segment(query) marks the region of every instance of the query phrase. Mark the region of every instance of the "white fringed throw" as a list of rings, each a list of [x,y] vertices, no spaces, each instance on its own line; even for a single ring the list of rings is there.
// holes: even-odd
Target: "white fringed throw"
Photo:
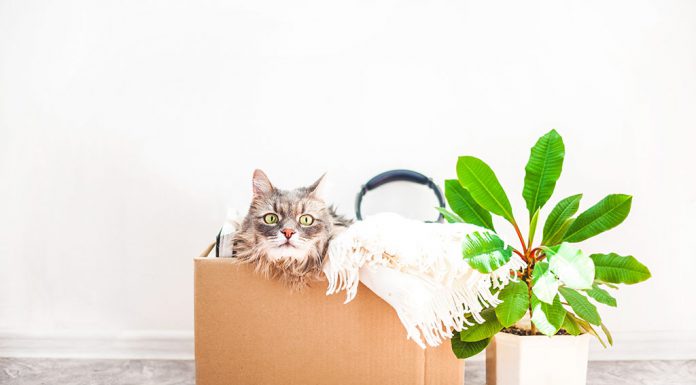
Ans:
[[[488,231],[470,224],[447,224],[425,223],[404,218],[395,214],[384,213],[372,216],[352,225],[331,241],[324,271],[329,283],[327,295],[346,290],[346,304],[356,296],[360,281],[394,308],[406,330],[408,337],[425,349],[425,343],[434,347],[452,337],[452,330],[460,331],[472,324],[464,317],[469,313],[476,322],[484,322],[479,313],[486,307],[498,305],[500,301],[491,292],[491,288],[501,288],[509,282],[511,270],[517,270],[527,265],[515,254],[507,264],[490,274],[483,274],[470,267],[462,258],[461,246],[465,236],[475,231],[484,232]]]

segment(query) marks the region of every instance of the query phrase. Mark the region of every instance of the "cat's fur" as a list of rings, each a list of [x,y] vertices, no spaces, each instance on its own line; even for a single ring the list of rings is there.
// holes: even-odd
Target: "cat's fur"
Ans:
[[[260,170],[255,170],[253,177],[253,199],[248,213],[234,237],[234,257],[242,263],[254,264],[256,271],[269,278],[279,279],[292,288],[300,289],[308,285],[310,281],[320,278],[324,259],[329,240],[353,221],[336,214],[334,208],[326,204],[321,196],[324,180],[323,176],[312,185],[287,191],[275,188],[265,174]],[[314,219],[313,225],[305,226],[299,223],[299,217],[306,214],[311,215]],[[263,220],[266,214],[277,214],[278,222],[274,224],[268,224]]]

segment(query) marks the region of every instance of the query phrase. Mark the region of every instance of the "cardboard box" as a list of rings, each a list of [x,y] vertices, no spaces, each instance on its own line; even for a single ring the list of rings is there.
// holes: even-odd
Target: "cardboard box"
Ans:
[[[344,305],[345,295],[325,296],[326,282],[318,282],[302,292],[292,292],[279,282],[265,279],[255,274],[251,266],[235,264],[231,258],[198,258],[194,259],[195,275],[195,349],[197,385],[249,384],[254,385],[296,384],[347,385],[463,385],[463,362],[454,357],[449,342],[437,348],[422,349],[406,338],[406,333],[394,310],[366,287],[361,284],[356,299]]]

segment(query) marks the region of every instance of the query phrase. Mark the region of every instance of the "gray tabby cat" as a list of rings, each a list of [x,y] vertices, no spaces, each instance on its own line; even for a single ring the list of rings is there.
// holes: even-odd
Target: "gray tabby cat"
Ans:
[[[260,170],[255,170],[253,177],[253,199],[248,213],[233,239],[234,255],[240,262],[254,264],[257,271],[268,278],[276,278],[297,289],[307,286],[309,282],[321,277],[322,266],[329,242],[339,231],[350,225],[352,221],[336,214],[334,208],[326,204],[322,198],[323,176],[312,185],[288,191],[278,189],[273,186],[267,176]]]

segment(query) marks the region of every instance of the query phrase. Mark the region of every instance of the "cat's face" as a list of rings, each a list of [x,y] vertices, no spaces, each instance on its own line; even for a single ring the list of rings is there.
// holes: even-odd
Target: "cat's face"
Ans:
[[[332,221],[330,210],[320,196],[322,188],[323,177],[310,186],[288,191],[277,189],[271,184],[267,176],[258,169],[254,174],[253,183],[254,196],[248,217],[251,227],[254,231],[257,244],[269,260],[294,259],[301,262],[311,255],[322,252],[316,249],[324,247],[330,236]]]

